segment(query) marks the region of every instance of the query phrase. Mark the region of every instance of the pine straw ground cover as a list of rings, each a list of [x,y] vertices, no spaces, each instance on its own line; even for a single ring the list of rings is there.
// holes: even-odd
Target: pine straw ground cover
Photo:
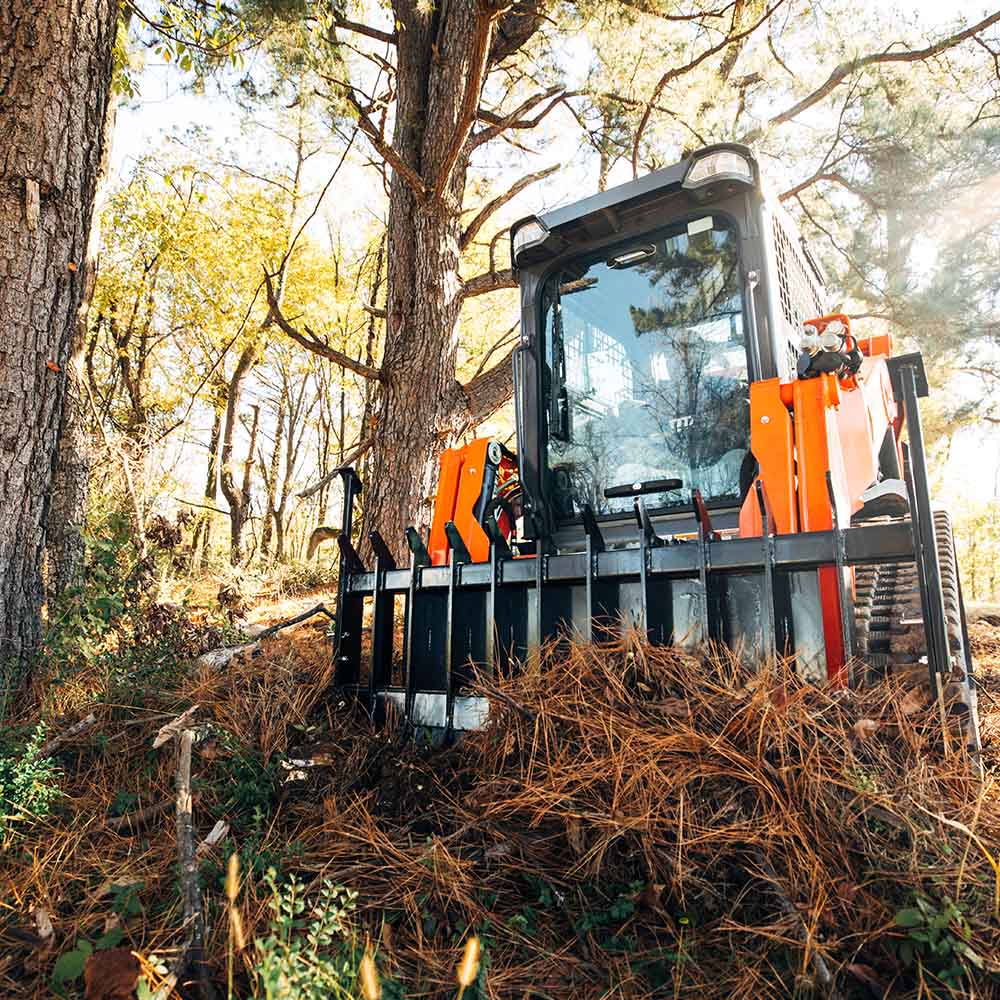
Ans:
[[[626,641],[612,648],[551,649],[537,668],[483,690],[492,698],[491,726],[447,750],[416,743],[391,727],[375,733],[356,709],[328,698],[329,656],[321,629],[305,626],[268,643],[263,655],[216,673],[187,674],[96,706],[97,725],[60,751],[62,796],[51,815],[4,844],[0,996],[48,997],[56,957],[120,924],[124,946],[169,960],[184,939],[171,811],[148,815],[160,803],[172,808],[175,751],[150,745],[163,722],[196,703],[195,822],[202,838],[219,819],[231,825],[226,841],[202,854],[199,870],[210,923],[206,951],[215,985],[224,997],[230,926],[223,887],[227,856],[238,851],[244,879],[237,903],[249,946],[237,955],[236,997],[254,996],[255,939],[268,934],[268,868],[314,888],[325,878],[358,892],[355,940],[373,942],[385,997],[455,996],[455,967],[469,934],[477,934],[484,950],[480,977],[464,998],[1000,996],[1000,921],[996,859],[1000,843],[996,747],[1000,739],[1000,632],[977,624],[972,631],[983,670],[987,777],[982,784],[958,755],[944,755],[934,706],[889,684],[861,692],[835,693],[802,684],[780,664],[752,673],[723,656],[694,656]]]

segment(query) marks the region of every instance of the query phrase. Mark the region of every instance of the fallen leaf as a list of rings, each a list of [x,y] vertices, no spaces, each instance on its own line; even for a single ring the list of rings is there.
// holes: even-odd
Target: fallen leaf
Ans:
[[[863,742],[869,738],[879,729],[881,725],[878,721],[871,719],[861,719],[856,722],[852,728],[856,737],[859,741]]]
[[[200,706],[194,705],[172,721],[161,727],[152,745],[155,750],[171,740],[185,728]]]
[[[787,692],[783,686],[780,685],[773,688],[769,691],[769,698],[773,706],[779,710],[783,709],[787,706],[789,699]]]
[[[67,269],[71,272],[76,272],[78,269],[78,263],[71,261],[66,263]]]
[[[59,365],[51,360],[46,360],[46,367],[51,371],[56,373],[60,373],[61,369]]]
[[[85,1000],[131,1000],[140,972],[139,963],[128,948],[115,948],[108,950],[96,952],[87,959],[84,970]]]
[[[847,972],[863,983],[868,986],[878,995],[885,995],[885,983],[881,980],[876,971],[871,966],[860,963],[854,963],[847,966]]]

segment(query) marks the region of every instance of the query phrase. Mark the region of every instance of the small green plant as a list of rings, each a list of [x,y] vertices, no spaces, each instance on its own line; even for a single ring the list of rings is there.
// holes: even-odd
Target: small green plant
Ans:
[[[257,956],[256,974],[261,995],[267,1000],[321,1000],[353,997],[363,950],[358,949],[350,932],[349,919],[356,906],[357,893],[325,881],[314,902],[308,902],[304,885],[293,875],[284,886],[279,886],[273,868],[264,876],[271,893],[270,935],[255,941]]]
[[[919,967],[933,975],[948,987],[959,984],[970,966],[983,968],[983,961],[969,945],[971,930],[960,907],[947,897],[940,902],[918,893],[912,906],[901,909],[895,915],[895,925],[906,932],[905,937],[893,942],[898,958],[907,968]]]
[[[35,728],[26,745],[20,750],[0,751],[0,842],[4,842],[16,826],[30,820],[42,818],[48,814],[53,802],[60,793],[56,781],[59,771],[58,765],[49,757],[38,754],[45,740],[46,730],[44,723],[39,723]]]

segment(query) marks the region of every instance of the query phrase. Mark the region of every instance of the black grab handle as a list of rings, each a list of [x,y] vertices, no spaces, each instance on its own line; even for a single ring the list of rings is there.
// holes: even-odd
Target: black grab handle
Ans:
[[[677,490],[683,487],[683,481],[672,477],[671,479],[661,479],[642,482],[636,482],[609,487],[604,490],[604,498],[609,499],[638,496]]]

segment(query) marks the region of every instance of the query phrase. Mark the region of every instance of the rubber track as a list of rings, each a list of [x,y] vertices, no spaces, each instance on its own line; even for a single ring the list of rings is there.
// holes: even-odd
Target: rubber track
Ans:
[[[872,680],[892,674],[913,685],[930,685],[927,661],[927,638],[923,623],[917,570],[914,563],[857,567],[855,576],[856,655],[867,667],[867,676],[858,680]],[[950,654],[950,674],[945,682],[944,697],[950,720],[961,733],[970,753],[978,759],[980,742],[975,680],[966,666],[972,660],[966,654],[957,569],[950,518],[946,511],[934,511],[934,519]]]

